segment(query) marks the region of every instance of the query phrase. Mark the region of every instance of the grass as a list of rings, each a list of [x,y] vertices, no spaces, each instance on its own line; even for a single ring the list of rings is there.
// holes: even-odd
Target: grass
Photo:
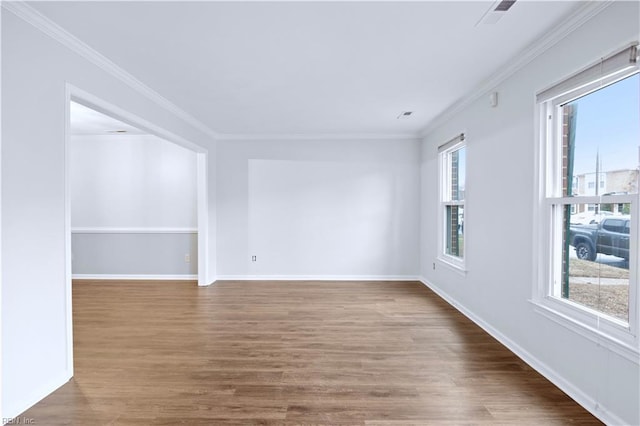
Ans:
[[[628,321],[628,311],[629,287],[628,283],[629,277],[629,270],[584,260],[576,259],[570,259],[570,277],[569,300],[594,309],[624,321]],[[605,285],[592,284],[572,282],[571,277],[578,277],[609,278],[627,280],[627,284]]]
[[[629,270],[586,260],[576,259],[569,259],[570,273],[571,276],[580,277],[595,277],[606,278],[629,279]]]
[[[624,321],[628,321],[628,295],[629,285],[607,285],[603,286],[590,284],[584,284],[570,283],[569,296],[569,300],[599,311]]]

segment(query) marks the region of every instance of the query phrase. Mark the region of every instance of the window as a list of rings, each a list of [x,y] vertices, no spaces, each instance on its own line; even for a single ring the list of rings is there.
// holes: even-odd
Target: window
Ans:
[[[460,269],[464,269],[464,261],[465,241],[464,237],[465,217],[466,164],[466,150],[464,133],[439,147],[440,156],[441,218],[441,240],[440,259]]]
[[[604,221],[603,220],[602,229],[611,232],[622,233],[623,231],[626,220],[616,219],[608,219]]]
[[[630,348],[637,358],[638,351],[638,216],[638,154],[640,150],[640,123],[637,116],[640,106],[640,78],[636,43],[538,94],[537,99],[540,110],[539,192],[540,196],[539,221],[536,229],[538,269],[534,299],[543,312],[560,319],[570,326],[593,331],[593,335],[609,337],[611,344]],[[577,176],[595,176],[586,186],[593,191],[580,196],[574,187]],[[585,203],[592,220],[579,222],[574,214]],[[606,193],[600,189],[605,188],[605,181],[609,182]]]

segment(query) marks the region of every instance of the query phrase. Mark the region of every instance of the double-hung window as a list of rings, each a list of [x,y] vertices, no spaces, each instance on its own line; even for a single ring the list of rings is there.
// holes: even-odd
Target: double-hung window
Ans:
[[[639,226],[638,195],[640,160],[640,80],[637,43],[605,58],[537,95],[539,109],[540,145],[538,152],[539,176],[539,205],[537,226],[534,238],[537,242],[537,273],[534,299],[544,312],[599,339],[603,337],[637,354],[638,350],[638,230]]]
[[[440,169],[440,196],[441,200],[440,219],[440,259],[449,264],[463,270],[464,266],[465,239],[464,237],[465,215],[466,162],[466,153],[465,136],[462,134],[439,147]]]

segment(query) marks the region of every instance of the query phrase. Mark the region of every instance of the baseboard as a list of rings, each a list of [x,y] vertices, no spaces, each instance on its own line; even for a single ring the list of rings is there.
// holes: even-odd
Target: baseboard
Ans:
[[[86,280],[198,280],[198,275],[170,275],[166,274],[160,275],[131,274],[73,274],[71,279]]]
[[[3,408],[3,414],[2,424],[27,424],[23,421],[22,423],[10,423],[12,419],[19,417],[23,413],[55,391],[69,381],[73,376],[66,371],[65,373],[58,378],[38,388],[31,398],[19,404],[14,408],[9,407],[9,409]]]
[[[216,281],[226,280],[235,281],[420,281],[419,276],[397,275],[323,275],[217,275]]]
[[[502,344],[531,367],[551,382],[584,408],[607,425],[622,425],[627,423],[609,411],[598,402],[563,377],[539,359],[479,317],[444,291],[431,283],[422,276],[419,281],[451,305]]]

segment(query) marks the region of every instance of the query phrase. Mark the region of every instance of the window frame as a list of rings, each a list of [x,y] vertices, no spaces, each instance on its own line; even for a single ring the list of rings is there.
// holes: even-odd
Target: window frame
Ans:
[[[537,208],[535,213],[534,232],[534,280],[532,301],[536,307],[536,311],[638,363],[640,348],[638,317],[640,302],[638,287],[638,240],[640,225],[639,210],[639,194],[614,194],[594,196],[563,196],[562,179],[562,127],[563,121],[562,106],[576,99],[640,73],[637,63],[611,70],[609,74],[584,84],[584,80],[571,87],[572,75],[559,83],[565,92],[549,97],[547,88],[546,99],[540,99],[540,92],[536,100],[536,126],[537,130],[535,168],[537,174],[535,195]],[[561,256],[562,246],[562,216],[565,205],[588,204],[630,203],[630,253],[637,254],[629,258],[629,276],[628,323],[591,308],[556,295],[562,266]]]
[[[467,241],[466,232],[463,227],[463,234],[465,243],[462,256],[456,256],[447,253],[447,216],[446,211],[448,206],[462,206],[464,213],[464,219],[463,223],[466,228],[467,217],[466,198],[466,178],[465,181],[465,194],[462,200],[451,200],[451,171],[449,159],[450,154],[465,147],[465,177],[466,175],[466,166],[468,158],[466,151],[466,135],[462,133],[439,147],[438,159],[439,165],[439,188],[438,239],[438,253],[437,260],[459,272],[466,273],[466,253]]]

